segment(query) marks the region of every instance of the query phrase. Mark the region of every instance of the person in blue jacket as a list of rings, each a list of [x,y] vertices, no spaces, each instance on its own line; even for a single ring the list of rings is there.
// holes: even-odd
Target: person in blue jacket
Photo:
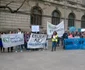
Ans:
[[[1,34],[5,34],[4,33],[0,33],[0,50],[1,52],[5,52],[5,47],[4,49],[3,45],[1,37]]]

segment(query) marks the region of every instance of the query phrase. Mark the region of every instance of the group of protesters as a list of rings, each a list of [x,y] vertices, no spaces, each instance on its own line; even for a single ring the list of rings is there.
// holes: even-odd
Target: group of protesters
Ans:
[[[76,39],[81,38],[85,38],[85,31],[81,32],[76,31],[72,32],[66,31],[65,32],[62,37],[62,44],[64,49],[65,49],[64,40],[67,39],[73,39],[78,38]]]
[[[76,32],[78,31],[73,32],[65,31],[63,35],[61,36],[63,37],[58,37],[58,35],[56,31],[54,31],[51,38],[52,44],[52,49],[50,50],[55,51],[56,51],[56,47],[60,45],[61,43],[61,46],[65,47],[64,46],[64,40],[70,38],[85,38],[85,32]],[[22,34],[24,34],[24,44],[20,45],[19,45],[15,47],[11,46],[13,47],[9,47],[7,48],[8,52],[13,52],[15,48],[15,52],[19,52],[17,51],[23,52],[24,47],[26,50],[30,50],[27,48],[27,43],[29,40],[31,33],[31,32],[22,32],[22,31],[19,27],[16,32],[10,31],[7,33],[3,32],[3,34],[1,31],[0,36],[0,43],[1,43],[2,43],[1,39],[1,35],[6,34],[17,34],[15,33],[20,34],[24,33]],[[0,50],[1,52],[5,52],[5,49],[2,44],[1,44],[0,45]]]
[[[65,49],[64,40],[66,39],[70,39],[81,38],[85,38],[85,31],[81,32],[76,31],[72,32],[68,31],[65,31],[61,38],[59,38],[57,33],[58,32],[54,31],[52,37],[51,36],[52,40],[52,51],[56,51],[56,47],[60,46],[58,45],[61,44],[62,47],[63,45],[63,49]],[[60,42],[61,42],[62,43],[60,43]]]
[[[25,44],[14,47],[12,46],[13,47],[9,47],[7,48],[8,52],[13,52],[14,48],[16,53],[17,51],[18,53],[18,48],[20,52],[22,52],[24,47],[27,51],[28,50],[27,47],[27,43],[30,37],[30,32],[26,32],[22,32],[20,28],[18,28],[16,32],[10,31],[6,33],[7,32],[0,32],[0,50],[1,52],[5,52],[6,49],[4,48],[1,40],[1,35],[6,34],[17,34],[15,33],[20,34],[24,33],[22,34],[24,34],[24,43]]]
[[[18,52],[23,52],[25,50],[29,51],[30,50],[34,51],[37,50],[41,49],[42,51],[42,48],[36,49],[37,48],[32,49],[28,48],[27,45],[28,42],[30,37],[31,33],[35,33],[39,34],[39,32],[29,32],[31,31],[27,32],[29,31],[25,32],[23,31],[19,28],[15,31],[4,32],[0,32],[0,51],[3,52],[7,52],[5,51],[11,52],[15,52],[13,51]],[[5,35],[3,34],[24,34],[24,44],[18,45],[19,46],[14,46],[6,48],[4,48],[2,42],[1,35]],[[47,47],[43,48],[47,50]],[[45,32],[42,34],[47,34]],[[46,47],[46,44],[45,45]]]
[[[71,32],[65,31],[65,32],[62,37],[63,39],[74,38],[85,38],[85,32],[77,32],[79,31]]]
[[[18,46],[12,46],[12,47],[4,48],[2,44],[0,44],[0,50],[1,52],[5,52],[5,50],[8,50],[8,52],[13,52],[13,51],[18,52],[18,51],[23,52],[23,49],[25,49],[25,50],[30,50],[27,48],[27,43],[29,39],[31,34],[31,32],[22,32],[22,30],[19,27],[16,32],[10,31],[8,33],[3,32],[3,33],[0,33],[0,43],[2,43],[2,41],[1,41],[1,36],[2,34],[16,34],[17,33],[17,34],[22,34],[23,33],[24,34],[24,44],[21,45],[18,45]],[[56,35],[58,33],[54,31],[53,35],[53,34],[51,39],[52,39],[52,42],[54,41],[54,43],[52,43],[52,51],[54,51],[55,50],[56,51],[57,44],[59,46],[59,38],[58,35]],[[54,37],[56,38],[56,42],[55,41]],[[47,49],[47,47],[44,48]],[[44,33],[45,35],[46,33]],[[33,48],[32,50],[34,50]],[[58,42],[56,43],[56,42]],[[47,39],[48,39],[48,38]]]

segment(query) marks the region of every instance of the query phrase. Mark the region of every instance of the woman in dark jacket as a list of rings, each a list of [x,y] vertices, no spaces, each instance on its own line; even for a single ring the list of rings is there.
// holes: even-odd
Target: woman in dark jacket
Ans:
[[[63,49],[65,48],[64,43],[64,39],[68,39],[68,34],[66,30],[62,37],[62,41]]]

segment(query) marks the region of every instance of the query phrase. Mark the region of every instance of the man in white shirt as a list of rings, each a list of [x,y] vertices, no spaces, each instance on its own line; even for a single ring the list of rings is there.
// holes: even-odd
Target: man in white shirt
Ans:
[[[18,34],[21,34],[22,33],[20,28],[18,28]]]
[[[22,51],[22,45],[18,45],[17,47],[16,45],[16,53],[18,50],[18,46],[21,53]],[[18,28],[18,33],[17,31],[18,34],[22,34],[21,30],[22,29]]]

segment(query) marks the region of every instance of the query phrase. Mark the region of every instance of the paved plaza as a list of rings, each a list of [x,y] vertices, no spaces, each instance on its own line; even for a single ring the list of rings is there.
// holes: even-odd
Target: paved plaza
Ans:
[[[20,52],[18,53],[12,52],[14,53],[0,53],[0,70],[84,70],[85,68],[85,51],[83,50],[64,50],[61,48],[59,46],[55,52],[51,52],[49,48],[49,50],[39,51],[25,51],[21,53]]]

